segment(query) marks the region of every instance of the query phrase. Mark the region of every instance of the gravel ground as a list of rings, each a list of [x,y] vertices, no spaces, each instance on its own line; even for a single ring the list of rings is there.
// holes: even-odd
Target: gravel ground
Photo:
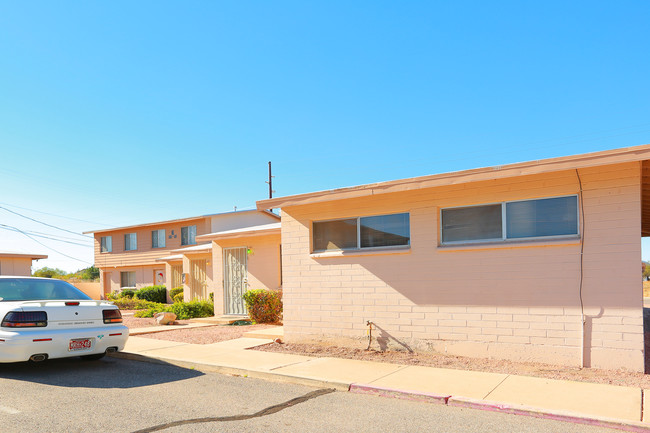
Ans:
[[[256,325],[234,326],[217,325],[213,326],[200,328],[180,329],[141,335],[139,337],[195,344],[210,344],[234,339],[241,338],[245,332],[266,329],[272,325]]]
[[[370,349],[330,346],[319,344],[310,345],[302,344],[282,344],[274,343],[251,349],[256,350],[304,355],[315,357],[333,357],[409,365],[428,366],[464,370],[481,371],[540,377],[553,379],[570,380],[636,387],[650,389],[650,375],[625,371],[615,371],[561,366],[546,364],[463,357],[432,353],[392,351],[383,352]],[[242,337],[244,332],[269,328],[274,325],[249,325],[247,326],[216,326],[187,329],[176,329],[176,325],[168,331],[143,335],[141,337],[199,344],[208,344]],[[133,311],[123,311],[124,323],[129,328],[157,326],[153,318],[136,318],[128,314]],[[189,320],[180,320],[179,325],[187,324]],[[650,313],[647,308],[646,314]]]
[[[139,335],[139,337],[195,344],[210,344],[218,342],[241,338],[245,332],[266,329],[274,325],[257,325],[229,326],[217,325],[208,327],[183,329],[183,326],[190,322],[189,320],[177,320],[178,325],[170,325],[170,330],[168,331]],[[142,328],[146,327],[159,326],[153,318],[136,318],[130,314],[134,311],[123,310],[123,323],[130,328]]]
[[[588,368],[586,369],[537,363],[517,362],[501,360],[473,358],[432,353],[413,353],[398,351],[387,351],[383,352],[374,350],[367,351],[363,348],[336,347],[321,345],[291,344],[282,344],[275,343],[251,349],[256,350],[321,357],[334,357],[391,363],[406,365],[427,366],[463,370],[491,372],[548,378],[559,380],[568,380],[638,387],[646,389],[650,388],[650,375],[625,371],[613,371]]]

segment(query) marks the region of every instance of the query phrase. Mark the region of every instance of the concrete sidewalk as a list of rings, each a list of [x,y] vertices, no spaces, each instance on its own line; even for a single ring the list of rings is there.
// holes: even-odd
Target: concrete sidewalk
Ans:
[[[270,343],[273,339],[243,338],[205,345],[181,343],[131,336],[123,352],[113,355],[133,359],[162,362],[200,370],[334,388],[338,390],[407,399],[574,422],[632,431],[650,431],[650,410],[644,402],[644,390],[638,388],[492,373],[423,367],[324,357],[315,357],[246,350],[252,347]]]

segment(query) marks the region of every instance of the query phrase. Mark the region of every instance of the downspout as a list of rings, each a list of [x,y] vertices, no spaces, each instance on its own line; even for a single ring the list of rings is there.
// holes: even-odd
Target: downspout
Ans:
[[[581,227],[582,229],[580,235],[580,269],[579,290],[579,294],[581,313],[581,336],[580,340],[581,344],[580,351],[580,368],[585,368],[585,326],[586,322],[585,318],[583,296],[582,297],[584,274],[584,248],[585,226],[584,212],[583,189],[581,180],[578,169],[575,169],[579,185],[579,197],[581,216]]]

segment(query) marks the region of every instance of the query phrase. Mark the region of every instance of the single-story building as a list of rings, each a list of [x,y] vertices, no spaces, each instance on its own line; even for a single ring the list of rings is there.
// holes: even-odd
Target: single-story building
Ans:
[[[287,342],[323,340],[343,344],[366,342],[369,325],[380,346],[414,350],[432,350],[450,354],[612,369],[644,370],[644,348],[642,283],[639,268],[642,236],[650,236],[650,145],[427,176],[263,200],[257,203],[258,210],[281,208],[282,276],[284,299],[284,332]]]
[[[0,275],[27,276],[31,276],[32,274],[31,267],[34,260],[47,259],[48,255],[11,252],[4,252],[0,251]]]

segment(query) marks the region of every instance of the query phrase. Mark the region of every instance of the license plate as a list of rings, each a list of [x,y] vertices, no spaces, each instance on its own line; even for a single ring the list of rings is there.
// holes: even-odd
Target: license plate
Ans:
[[[88,338],[84,339],[74,339],[70,340],[69,345],[69,351],[75,351],[91,349],[93,346],[93,339],[91,338]]]

